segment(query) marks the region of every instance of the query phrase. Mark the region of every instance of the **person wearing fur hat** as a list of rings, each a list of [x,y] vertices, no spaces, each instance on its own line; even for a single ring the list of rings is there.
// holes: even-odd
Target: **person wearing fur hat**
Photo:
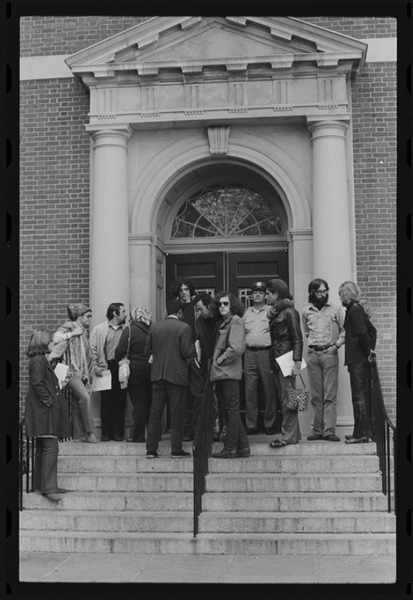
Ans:
[[[127,388],[130,400],[133,407],[133,427],[131,436],[127,440],[128,442],[145,443],[145,431],[149,418],[152,396],[151,369],[148,359],[144,352],[145,345],[152,320],[152,314],[143,307],[137,307],[130,312],[129,325],[122,332],[119,343],[115,351],[115,358],[119,363],[126,355],[130,362],[130,374]]]
[[[61,362],[69,367],[62,387],[67,386],[72,392],[74,401],[72,406],[73,424],[73,440],[93,443],[97,443],[93,419],[91,412],[90,387],[92,378],[92,359],[87,332],[92,313],[89,307],[81,303],[72,303],[67,306],[68,320],[60,326],[53,336],[53,347],[48,360]]]
[[[269,314],[271,342],[270,357],[270,364],[275,377],[275,382],[281,403],[289,383],[294,384],[294,376],[300,373],[303,349],[303,343],[300,325],[300,316],[294,305],[288,286],[282,279],[273,278],[267,284],[267,300],[271,307]],[[301,436],[297,411],[283,407],[282,438],[273,440],[269,445],[273,448],[283,447],[288,444],[294,444],[300,442]],[[289,351],[293,351],[293,360],[295,364],[290,375],[284,377],[275,359]]]

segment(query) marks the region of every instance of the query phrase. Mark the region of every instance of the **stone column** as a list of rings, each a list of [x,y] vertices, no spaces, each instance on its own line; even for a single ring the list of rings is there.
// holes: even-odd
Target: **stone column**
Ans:
[[[91,213],[91,306],[93,310],[93,325],[104,321],[108,305],[112,302],[122,302],[129,310],[129,233],[127,183],[127,142],[131,135],[131,130],[125,127],[121,129],[101,130],[90,133],[93,141],[93,172],[94,180]]]
[[[313,278],[321,277],[328,282],[330,290],[330,301],[339,305],[338,286],[346,280],[352,280],[352,252],[349,211],[348,174],[348,166],[346,158],[346,134],[348,123],[341,120],[318,120],[307,124],[312,137],[313,160]],[[349,376],[344,363],[344,347],[340,352],[339,390],[338,405],[338,425],[351,425],[353,421]]]

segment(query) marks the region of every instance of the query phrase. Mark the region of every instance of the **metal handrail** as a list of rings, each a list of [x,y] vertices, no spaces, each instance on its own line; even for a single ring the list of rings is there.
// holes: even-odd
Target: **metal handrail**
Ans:
[[[19,506],[19,510],[23,510],[23,500],[24,476],[26,476],[26,493],[30,493],[35,491],[35,465],[36,443],[36,438],[24,435],[25,418],[23,417],[19,423]],[[64,393],[68,403],[70,423],[70,435],[68,438],[64,438],[63,441],[73,438],[73,426],[72,403],[72,391],[66,386]]]
[[[199,527],[199,516],[202,511],[202,497],[206,488],[206,476],[209,471],[209,458],[212,452],[214,416],[213,399],[213,385],[208,378],[204,390],[202,404],[192,446],[193,458],[193,537],[195,538],[198,533]]]
[[[394,512],[396,512],[396,461],[394,460],[397,435],[396,428],[389,417],[384,403],[376,360],[375,358],[369,363],[370,371],[370,401],[373,430],[373,439],[376,443],[376,447],[382,479],[382,492],[388,497],[388,513],[392,512],[392,490],[394,494]],[[391,457],[393,453],[393,479],[391,468]],[[393,449],[391,446],[391,433],[393,440]]]

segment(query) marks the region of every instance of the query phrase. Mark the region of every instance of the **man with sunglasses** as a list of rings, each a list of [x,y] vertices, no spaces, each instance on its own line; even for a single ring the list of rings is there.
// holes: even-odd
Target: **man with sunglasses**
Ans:
[[[310,440],[323,440],[337,442],[341,440],[335,433],[337,414],[338,368],[339,370],[338,349],[345,343],[344,312],[340,307],[334,305],[329,302],[329,287],[325,280],[318,278],[310,282],[308,287],[309,299],[309,304],[305,306],[302,312],[302,320],[304,333],[308,340],[307,365],[311,396],[311,402],[314,408],[313,433],[306,438]]]

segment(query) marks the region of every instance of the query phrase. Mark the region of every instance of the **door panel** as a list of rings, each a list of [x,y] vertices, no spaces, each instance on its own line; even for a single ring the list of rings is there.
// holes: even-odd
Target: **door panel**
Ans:
[[[223,289],[224,283],[224,269],[225,261],[223,252],[212,252],[208,253],[201,253],[181,255],[168,255],[166,259],[166,272],[167,300],[170,296],[170,287],[174,279],[182,277],[194,281],[197,292],[206,291],[214,295]]]
[[[271,252],[228,253],[228,280],[229,289],[233,294],[238,296],[249,307],[249,298],[251,293],[250,286],[253,281],[268,281],[269,279],[278,277],[284,280],[288,283],[288,253],[286,249],[281,251]]]

